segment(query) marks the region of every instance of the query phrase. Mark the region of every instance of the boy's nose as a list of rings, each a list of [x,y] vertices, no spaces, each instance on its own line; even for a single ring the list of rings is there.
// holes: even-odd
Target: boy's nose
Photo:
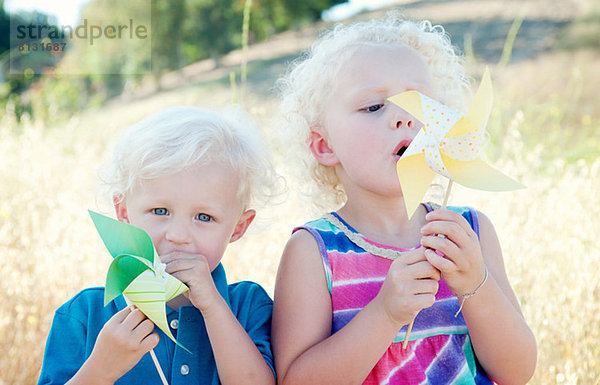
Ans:
[[[174,221],[169,224],[165,236],[166,240],[170,242],[178,244],[182,244],[189,243],[189,230],[186,224],[181,221]]]

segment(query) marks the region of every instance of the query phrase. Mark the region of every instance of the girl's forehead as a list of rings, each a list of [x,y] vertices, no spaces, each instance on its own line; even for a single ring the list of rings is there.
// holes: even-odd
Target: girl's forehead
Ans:
[[[398,43],[397,44],[375,45],[364,45],[356,46],[342,65],[336,77],[337,83],[336,92],[341,88],[357,90],[375,88],[390,89],[428,87],[432,84],[430,70],[422,56],[415,50],[405,45]]]
[[[358,45],[352,49],[350,54],[343,67],[355,67],[368,66],[375,68],[387,69],[389,67],[418,66],[425,70],[429,70],[427,65],[422,55],[412,48],[401,43],[391,43],[386,44],[364,44]]]

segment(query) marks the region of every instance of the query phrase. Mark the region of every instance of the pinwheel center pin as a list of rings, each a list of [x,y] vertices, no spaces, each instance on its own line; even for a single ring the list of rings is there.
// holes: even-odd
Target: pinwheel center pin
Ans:
[[[156,263],[154,266],[154,272],[156,276],[166,280],[167,278],[166,268],[166,264],[165,264],[161,262],[160,263]]]

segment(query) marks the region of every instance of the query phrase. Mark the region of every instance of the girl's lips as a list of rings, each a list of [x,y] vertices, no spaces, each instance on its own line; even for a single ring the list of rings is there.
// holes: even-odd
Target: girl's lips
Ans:
[[[395,147],[393,155],[398,158],[401,157],[411,143],[411,140],[401,140],[403,141],[399,142],[397,146]]]

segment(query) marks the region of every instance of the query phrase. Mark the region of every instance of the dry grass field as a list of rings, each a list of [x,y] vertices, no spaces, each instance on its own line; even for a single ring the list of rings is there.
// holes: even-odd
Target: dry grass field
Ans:
[[[457,187],[451,199],[452,204],[474,206],[487,214],[495,225],[502,244],[508,275],[538,342],[538,367],[531,384],[600,384],[600,207],[600,111],[597,94],[600,83],[600,49],[583,48],[569,51],[543,49],[530,57],[523,57],[505,67],[491,66],[495,83],[496,101],[489,127],[493,137],[487,154],[489,161],[529,186],[524,191],[491,194]],[[83,111],[65,122],[53,124],[29,120],[17,125],[9,108],[0,115],[0,384],[35,384],[40,369],[46,337],[56,308],[83,288],[103,285],[110,259],[87,216],[87,208],[112,212],[96,189],[98,167],[103,164],[118,129],[165,105],[187,104],[218,108],[231,102],[232,92],[225,76],[216,80],[200,81],[141,98],[117,101],[95,110]],[[283,203],[262,210],[258,223],[246,237],[229,248],[223,261],[230,281],[249,279],[259,282],[272,294],[279,256],[292,228],[311,217],[302,198],[290,192]],[[278,100],[269,86],[284,66],[285,59],[251,62],[249,91],[245,104],[270,140],[274,129],[269,120]],[[475,78],[481,72],[484,59],[480,58],[468,68]],[[285,164],[285,148],[274,147],[274,152],[279,165]],[[290,191],[300,181],[289,179]]]

